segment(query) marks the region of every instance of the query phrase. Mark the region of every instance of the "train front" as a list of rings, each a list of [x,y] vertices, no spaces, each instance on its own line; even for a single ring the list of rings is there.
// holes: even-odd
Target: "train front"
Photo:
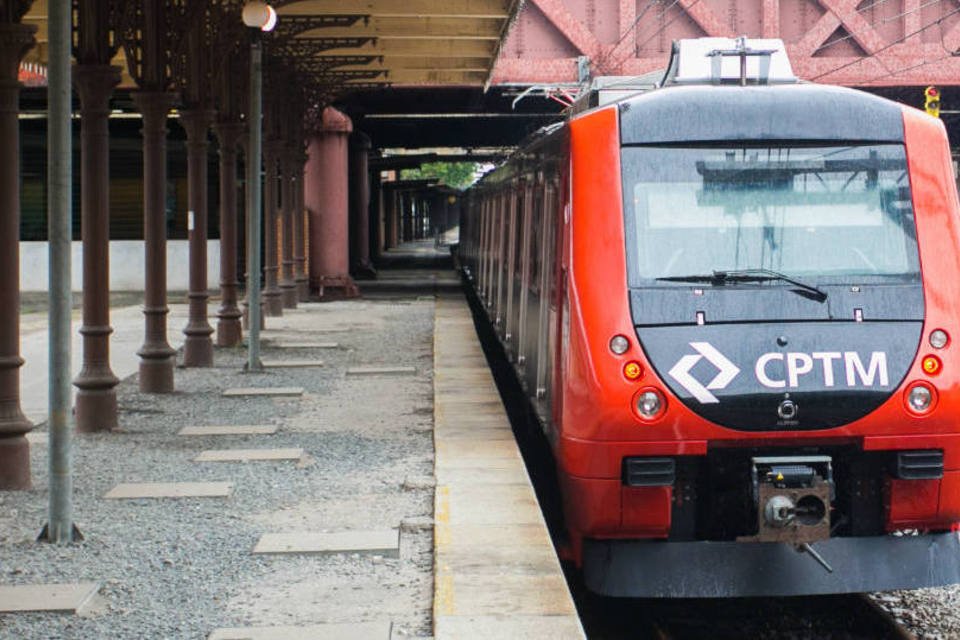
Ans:
[[[938,119],[859,91],[793,82],[779,41],[698,41],[685,60],[677,47],[665,87],[581,116],[571,122],[572,209],[565,224],[563,268],[569,285],[560,333],[562,390],[557,452],[574,557],[581,559],[588,588],[608,595],[686,597],[839,593],[960,583],[960,423],[958,419],[960,284],[960,221],[947,137]]]

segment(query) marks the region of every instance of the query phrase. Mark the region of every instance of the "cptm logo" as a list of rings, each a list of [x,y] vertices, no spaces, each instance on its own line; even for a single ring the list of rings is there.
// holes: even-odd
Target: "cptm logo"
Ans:
[[[758,357],[754,366],[754,372],[757,383],[769,389],[799,388],[802,377],[810,375],[819,377],[819,384],[826,388],[836,387],[839,379],[849,387],[890,386],[886,352],[873,351],[866,366],[856,351],[835,352],[792,353],[766,352]],[[688,344],[698,353],[683,355],[668,373],[675,381],[702,404],[712,404],[720,401],[710,392],[725,389],[741,371],[738,367],[708,342],[692,342]],[[718,371],[713,378],[705,385],[695,378],[690,371],[704,358]]]
[[[690,345],[699,355],[684,355],[670,370],[668,374],[702,404],[710,404],[720,402],[709,390],[721,390],[727,387],[740,372],[738,367],[708,342],[691,342]],[[704,358],[713,365],[718,371],[714,378],[705,386],[691,375],[691,369],[699,363]]]

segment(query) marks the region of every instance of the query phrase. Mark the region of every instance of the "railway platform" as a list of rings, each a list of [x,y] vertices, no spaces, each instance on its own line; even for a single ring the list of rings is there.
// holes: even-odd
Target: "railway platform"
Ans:
[[[245,349],[218,349],[212,369],[177,368],[175,394],[142,394],[137,390],[134,349],[114,342],[113,370],[125,378],[119,388],[120,428],[114,432],[77,436],[74,441],[74,510],[84,541],[64,548],[35,542],[47,507],[47,444],[42,412],[46,384],[33,379],[29,363],[24,371],[24,404],[38,425],[31,435],[32,490],[0,493],[0,611],[0,638],[85,638],[338,639],[583,637],[583,633],[493,381],[476,336],[466,298],[450,285],[456,275],[431,247],[422,243],[391,252],[398,270],[383,272],[378,282],[403,281],[404,287],[368,287],[360,300],[304,304],[268,321],[263,344],[264,373],[242,373]],[[41,360],[46,327],[39,315],[24,321],[24,355]],[[143,319],[138,307],[113,309],[112,320],[117,336],[136,335]],[[170,339],[174,346],[183,323],[183,306],[171,305]],[[418,255],[429,262],[429,268],[416,268]]]

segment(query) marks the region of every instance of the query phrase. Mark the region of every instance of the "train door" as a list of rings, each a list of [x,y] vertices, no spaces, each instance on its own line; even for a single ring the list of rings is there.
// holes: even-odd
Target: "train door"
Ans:
[[[487,264],[489,260],[489,220],[490,198],[489,194],[483,194],[479,203],[480,233],[479,261],[477,273],[477,286],[481,299],[485,304],[488,299],[486,289],[488,281],[487,272]]]
[[[541,241],[539,226],[542,219],[544,173],[541,166],[538,166],[528,191],[529,203],[524,229],[523,277],[520,298],[520,309],[518,323],[518,363],[520,367],[520,376],[529,395],[535,391],[536,364],[536,355],[532,345],[538,332],[537,317],[537,303],[539,296],[538,278],[540,258],[538,251]]]
[[[554,267],[556,252],[556,231],[558,220],[562,219],[558,212],[560,205],[558,186],[558,172],[555,165],[548,169],[544,185],[543,215],[539,229],[542,240],[540,252],[540,291],[538,315],[538,329],[536,381],[535,388],[535,405],[542,424],[546,427],[550,424],[551,390],[551,380],[555,349],[557,320],[555,299],[556,293],[556,271]]]

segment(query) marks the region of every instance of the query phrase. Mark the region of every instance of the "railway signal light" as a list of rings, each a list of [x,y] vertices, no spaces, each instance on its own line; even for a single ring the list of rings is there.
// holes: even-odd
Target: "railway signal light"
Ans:
[[[927,114],[935,117],[939,117],[940,111],[940,92],[935,86],[929,86],[924,91],[925,103],[924,107]]]

